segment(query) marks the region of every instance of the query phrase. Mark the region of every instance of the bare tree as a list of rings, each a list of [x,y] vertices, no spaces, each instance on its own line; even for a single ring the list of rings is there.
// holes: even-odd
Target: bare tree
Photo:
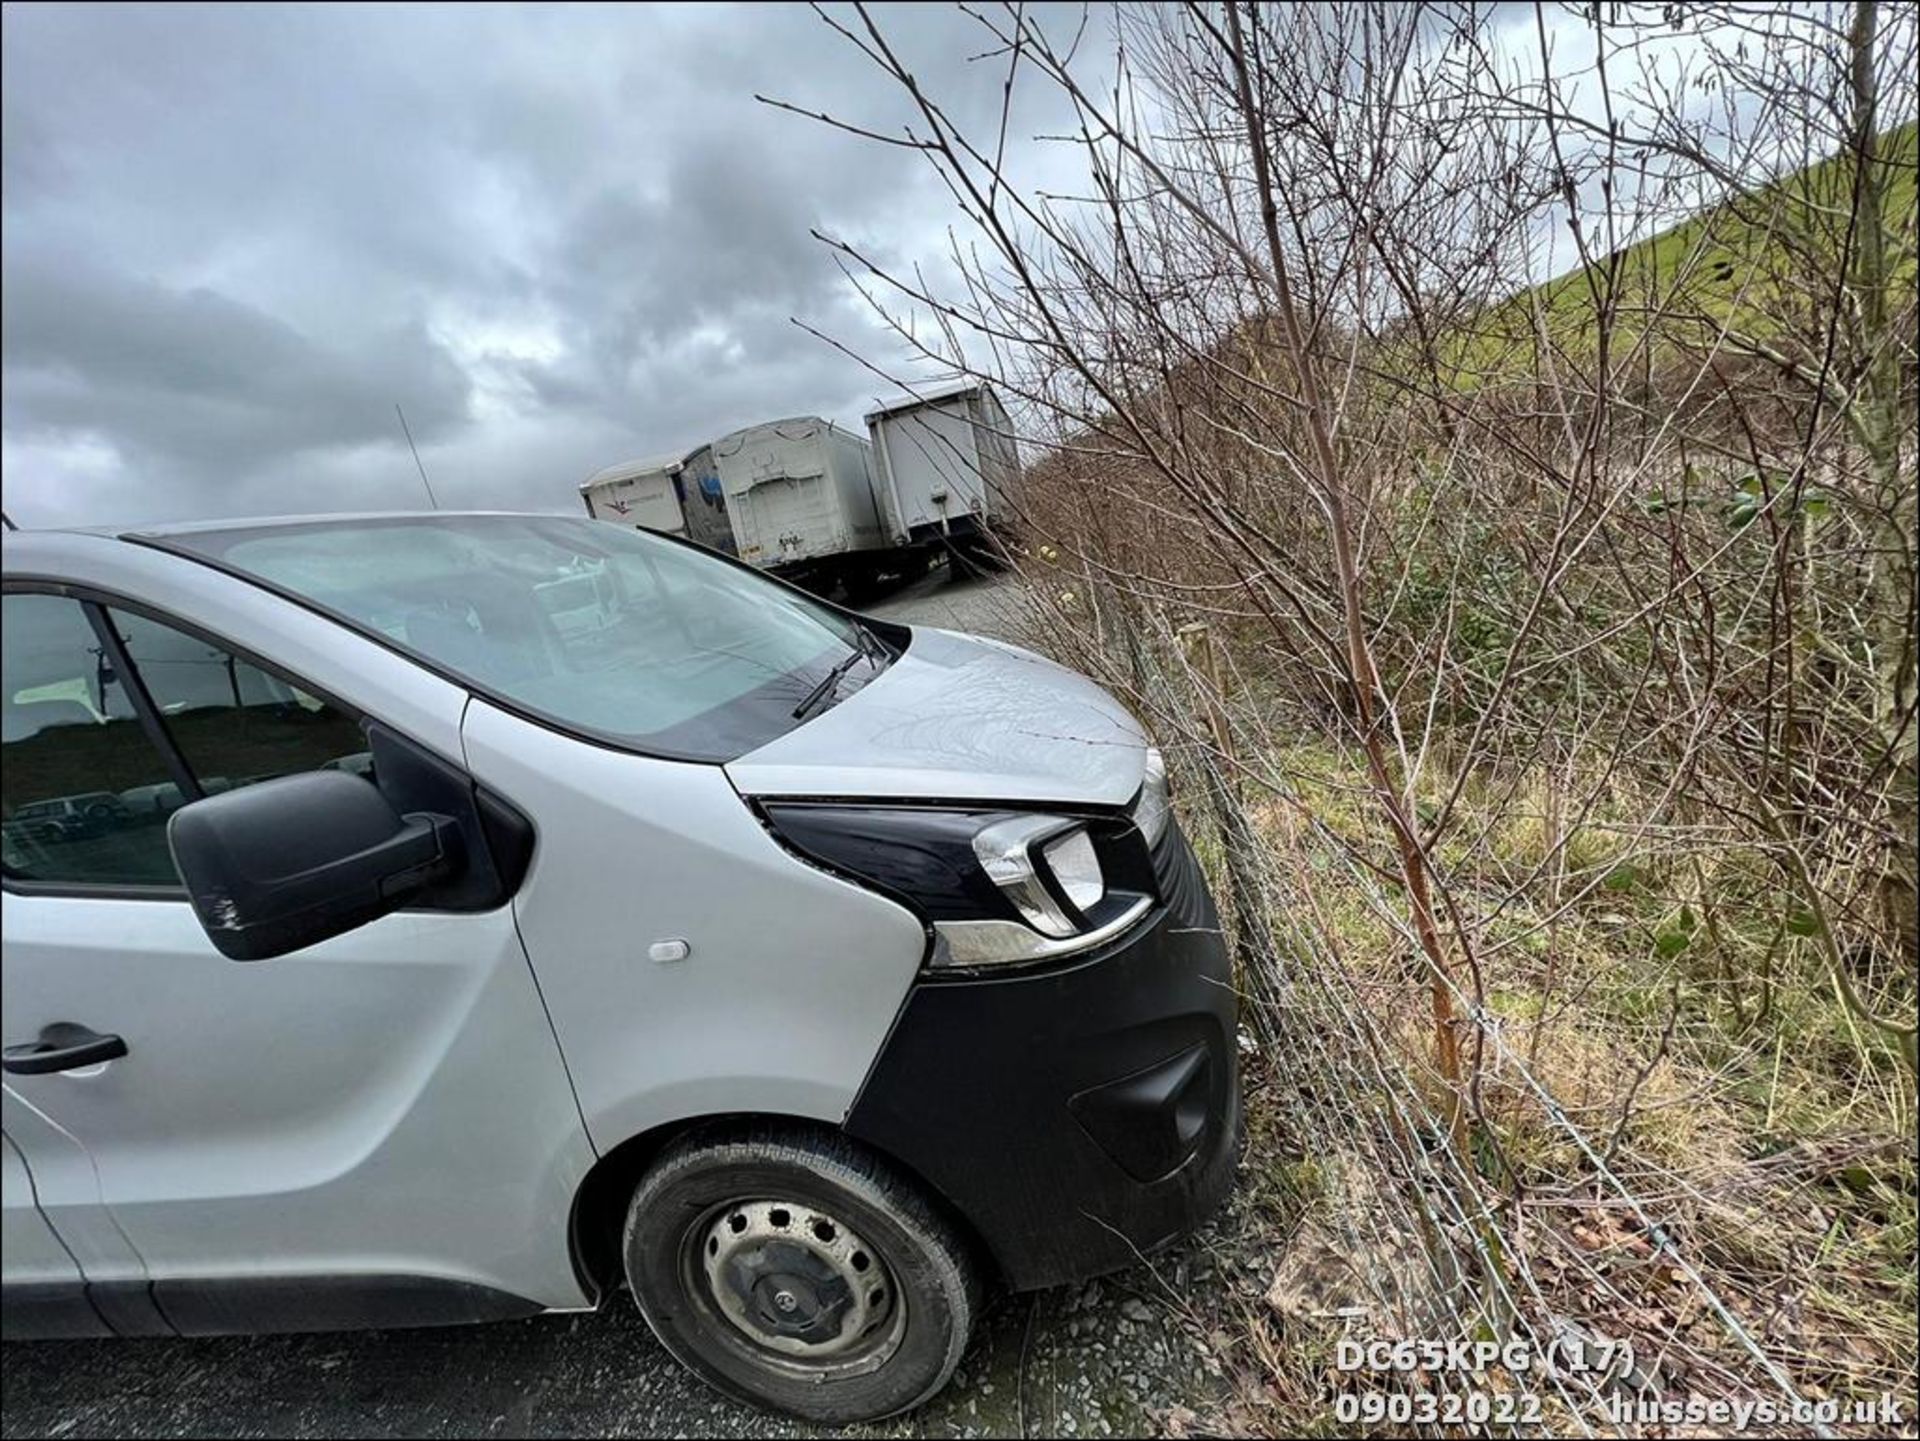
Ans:
[[[909,119],[899,130],[778,101],[859,136],[922,153],[949,191],[957,222],[946,279],[896,272],[847,241],[824,237],[912,358],[992,380],[1020,402],[1030,592],[1052,646],[1129,693],[1205,798],[1229,893],[1252,1022],[1275,1039],[1281,1103],[1368,1177],[1327,1202],[1355,1256],[1371,1256],[1381,1325],[1453,1324],[1550,1335],[1576,1287],[1616,1325],[1688,1357],[1697,1383],[1794,1393],[1808,1372],[1763,1343],[1739,1284],[1681,1234],[1751,1235],[1752,1220],[1673,1136],[1762,1125],[1748,1099],[1762,1056],[1784,1066],[1783,995],[1839,995],[1845,1059],[1806,1057],[1795,1083],[1877,1098],[1866,1146],[1913,1184],[1915,703],[1914,15],[1864,1],[1844,7],[1535,10],[1521,27],[1468,6],[1160,7],[1090,13],[1062,31],[1022,6],[968,7],[1001,87],[997,121],[969,129],[926,89],[867,10],[822,15],[895,84]],[[1032,97],[1085,168],[1077,195],[1022,187],[1008,146]],[[1685,1288],[1719,1329],[1713,1346],[1583,1249],[1597,1226]],[[1550,1387],[1569,1417],[1591,1416],[1595,1397],[1557,1379]]]

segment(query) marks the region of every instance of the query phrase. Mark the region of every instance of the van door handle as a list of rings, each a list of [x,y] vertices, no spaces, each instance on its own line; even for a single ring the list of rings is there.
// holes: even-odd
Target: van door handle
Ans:
[[[0,1065],[6,1072],[27,1075],[48,1074],[87,1067],[129,1055],[128,1046],[119,1035],[97,1033],[77,1023],[58,1022],[45,1026],[34,1043],[6,1047],[0,1054]]]

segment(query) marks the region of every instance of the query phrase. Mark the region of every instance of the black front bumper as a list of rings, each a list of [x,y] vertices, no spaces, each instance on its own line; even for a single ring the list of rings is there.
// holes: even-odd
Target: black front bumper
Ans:
[[[1234,992],[1216,911],[1193,854],[1172,826],[1154,859],[1161,904],[1138,928],[1106,948],[1055,968],[1001,976],[923,981],[915,987],[846,1121],[845,1130],[912,1167],[972,1224],[1014,1289],[1031,1289],[1085,1278],[1122,1267],[1198,1225],[1230,1190],[1241,1132]]]

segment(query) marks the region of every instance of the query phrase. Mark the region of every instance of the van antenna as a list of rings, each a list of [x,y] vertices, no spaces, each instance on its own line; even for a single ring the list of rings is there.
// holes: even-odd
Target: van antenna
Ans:
[[[414,459],[429,500],[431,508],[438,511],[437,501],[414,442],[400,405],[396,402],[395,408]]]

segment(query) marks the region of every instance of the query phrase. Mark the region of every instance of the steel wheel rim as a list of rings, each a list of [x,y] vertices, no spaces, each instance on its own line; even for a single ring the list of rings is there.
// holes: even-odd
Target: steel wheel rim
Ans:
[[[779,1198],[738,1199],[706,1212],[686,1233],[683,1266],[690,1291],[717,1322],[719,1334],[756,1363],[812,1379],[869,1372],[884,1364],[897,1349],[906,1329],[906,1304],[891,1268],[879,1250],[827,1210],[811,1203]]]

